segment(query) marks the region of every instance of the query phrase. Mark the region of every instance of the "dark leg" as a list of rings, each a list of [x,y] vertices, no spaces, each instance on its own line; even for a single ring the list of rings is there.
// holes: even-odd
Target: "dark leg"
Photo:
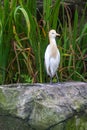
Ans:
[[[50,84],[52,84],[52,77],[50,75]]]
[[[59,80],[57,72],[56,73],[57,82],[59,83]]]

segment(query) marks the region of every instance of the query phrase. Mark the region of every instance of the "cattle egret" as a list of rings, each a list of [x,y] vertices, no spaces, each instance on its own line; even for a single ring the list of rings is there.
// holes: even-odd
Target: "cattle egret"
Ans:
[[[60,53],[57,47],[56,40],[56,36],[60,36],[60,34],[59,34],[54,30],[53,29],[49,31],[49,41],[50,43],[47,47],[45,53],[45,65],[47,74],[50,76],[50,83],[52,83],[52,78],[56,75],[58,81],[59,81],[58,78],[57,71],[60,61]]]

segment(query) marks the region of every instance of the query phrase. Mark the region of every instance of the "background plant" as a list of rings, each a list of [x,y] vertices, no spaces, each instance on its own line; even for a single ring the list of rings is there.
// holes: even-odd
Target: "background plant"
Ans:
[[[63,6],[63,11],[65,7],[65,9],[67,16],[67,23],[65,20],[63,25],[59,24],[61,28],[62,32],[63,41],[63,45],[61,41],[62,47],[61,51],[62,57],[61,57],[62,59],[61,68],[60,72],[61,70],[61,79],[70,80],[78,80],[76,81],[81,80],[86,81],[87,73],[87,67],[86,63],[87,59],[87,54],[86,56],[87,50],[86,45],[87,39],[86,34],[87,36],[87,23],[83,22],[85,21],[85,15],[86,7],[87,7],[86,5],[83,13],[83,14],[81,18],[81,21],[79,21],[79,15],[77,9],[75,11],[73,25],[71,22],[69,8],[65,6]]]
[[[29,0],[26,1],[22,0],[16,1],[18,0],[11,0],[10,2],[7,0],[3,0],[5,1],[0,4],[0,84],[20,82],[27,82],[31,83],[36,82],[46,82],[48,81],[45,70],[44,63],[44,52],[46,47],[48,43],[48,31],[53,28],[60,32],[61,36],[59,39],[57,39],[59,50],[60,48],[61,56],[61,61],[59,71],[59,77],[60,81],[75,80],[86,81],[87,77],[87,42],[86,44],[87,38],[87,24],[85,21],[85,17],[87,6],[85,6],[80,22],[79,19],[79,15],[77,9],[75,12],[73,22],[73,24],[71,20],[71,12],[69,7],[65,4],[60,2],[60,0],[56,0],[55,3],[52,3],[52,0],[43,0],[43,15],[42,13],[38,11],[39,13],[40,18],[38,20],[37,13],[37,5],[36,0],[29,1]],[[54,80],[55,82],[55,77]]]

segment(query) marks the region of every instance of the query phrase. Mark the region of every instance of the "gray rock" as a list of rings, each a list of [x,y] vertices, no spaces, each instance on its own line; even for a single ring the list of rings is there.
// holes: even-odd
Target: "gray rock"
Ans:
[[[85,113],[86,111],[87,113],[87,83],[81,82],[67,82],[65,83],[48,85],[50,84],[18,84],[4,85],[0,86],[0,115],[4,116],[9,115],[13,117],[22,118],[20,119],[26,120],[31,127],[36,129],[37,130],[43,130],[50,129],[58,124],[61,126],[61,123],[73,116],[73,115],[82,111]]]

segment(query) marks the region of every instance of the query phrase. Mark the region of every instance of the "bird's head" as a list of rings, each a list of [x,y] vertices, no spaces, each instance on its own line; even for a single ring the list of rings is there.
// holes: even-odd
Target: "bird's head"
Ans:
[[[49,38],[55,38],[56,36],[60,36],[60,34],[59,34],[53,29],[49,31]]]

